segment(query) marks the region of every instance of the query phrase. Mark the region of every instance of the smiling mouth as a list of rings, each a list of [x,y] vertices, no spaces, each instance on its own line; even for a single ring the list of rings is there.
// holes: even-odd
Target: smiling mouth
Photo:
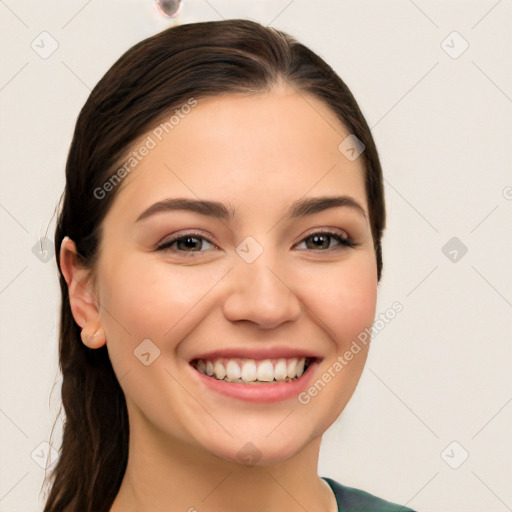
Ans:
[[[193,368],[205,375],[216,380],[237,384],[275,384],[285,382],[292,382],[298,380],[306,371],[310,365],[316,358],[304,357],[289,358],[265,359],[260,360],[245,358],[220,358],[213,360],[196,359],[190,362]]]

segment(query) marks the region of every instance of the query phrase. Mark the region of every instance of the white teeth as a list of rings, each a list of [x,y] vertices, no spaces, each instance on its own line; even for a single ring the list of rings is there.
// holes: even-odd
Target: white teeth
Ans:
[[[295,376],[296,374],[296,369],[297,363],[296,359],[292,359],[288,364],[287,369],[287,376],[291,378]]]
[[[280,359],[277,363],[274,370],[275,379],[278,381],[283,381],[286,379],[287,375],[287,369],[286,360],[284,359]]]
[[[297,376],[301,377],[300,376],[304,373],[305,360],[303,359],[302,359],[298,361],[296,372],[297,370]]]
[[[219,361],[216,361],[214,365],[214,373],[217,379],[223,380],[226,375],[226,371],[223,364]]]
[[[224,380],[229,382],[246,383],[261,383],[278,381],[279,382],[289,381],[300,377],[304,372],[306,362],[306,358],[297,358],[287,359],[283,358],[272,360],[271,359],[259,360],[234,358],[232,359],[216,359],[212,361],[198,360],[196,364],[196,369],[202,373],[220,380]]]
[[[274,379],[274,371],[272,363],[270,360],[264,360],[258,365],[257,372],[257,378],[259,381],[270,382]]]
[[[257,380],[257,370],[255,361],[251,360],[245,362],[242,366],[241,375],[241,379],[244,381],[249,382],[253,382]]]
[[[241,371],[239,366],[236,362],[231,360],[232,361],[228,361],[226,368],[227,380],[232,381],[238,380],[239,379],[241,375]]]

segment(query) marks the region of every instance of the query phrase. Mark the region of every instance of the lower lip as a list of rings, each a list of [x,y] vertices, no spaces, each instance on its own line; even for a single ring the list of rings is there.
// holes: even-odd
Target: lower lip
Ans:
[[[232,383],[215,379],[204,374],[190,365],[191,369],[203,385],[214,392],[230,397],[250,402],[269,403],[281,401],[296,397],[308,387],[311,381],[316,369],[319,365],[319,360],[315,359],[308,367],[301,377],[289,382],[281,382],[270,384],[248,384]]]

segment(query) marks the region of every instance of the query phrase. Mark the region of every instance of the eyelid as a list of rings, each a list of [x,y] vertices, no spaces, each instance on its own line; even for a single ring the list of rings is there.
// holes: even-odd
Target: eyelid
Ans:
[[[328,249],[315,251],[316,250],[311,250],[311,252],[321,254],[327,254],[340,249],[353,249],[361,244],[355,241],[354,241],[348,233],[344,230],[339,228],[325,227],[317,227],[305,234],[303,234],[298,242],[294,243],[293,248],[303,243],[314,235],[325,235],[333,239],[338,238],[338,245],[334,247],[329,247]]]
[[[350,240],[351,238],[348,232],[344,229],[327,226],[320,227],[316,227],[309,230],[304,234],[303,233],[297,243],[303,240],[308,237],[318,233],[323,234],[321,233],[330,234],[338,234],[342,238]]]
[[[176,241],[188,236],[195,237],[203,239],[214,246],[215,246],[218,250],[219,246],[214,236],[207,235],[203,232],[196,230],[189,231],[185,230],[182,232],[173,233],[173,235],[168,238],[164,237],[164,239],[156,244],[155,250],[164,250],[161,248]],[[186,253],[188,251],[178,251]],[[204,252],[203,250],[198,252]]]

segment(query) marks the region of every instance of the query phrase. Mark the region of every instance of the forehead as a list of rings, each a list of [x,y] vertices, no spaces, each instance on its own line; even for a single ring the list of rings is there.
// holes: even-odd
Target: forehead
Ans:
[[[350,162],[338,149],[341,142],[350,134],[327,105],[315,97],[285,87],[265,93],[250,95],[232,94],[197,100],[195,106],[172,113],[161,123],[156,125],[133,145],[125,161],[134,165],[125,165],[126,173],[120,184],[112,209],[130,207],[134,218],[141,209],[155,201],[174,196],[214,199],[229,202],[236,210],[246,208],[254,213],[259,204],[267,212],[281,210],[283,205],[305,195],[332,195],[336,193],[350,194],[367,210],[362,157]]]

